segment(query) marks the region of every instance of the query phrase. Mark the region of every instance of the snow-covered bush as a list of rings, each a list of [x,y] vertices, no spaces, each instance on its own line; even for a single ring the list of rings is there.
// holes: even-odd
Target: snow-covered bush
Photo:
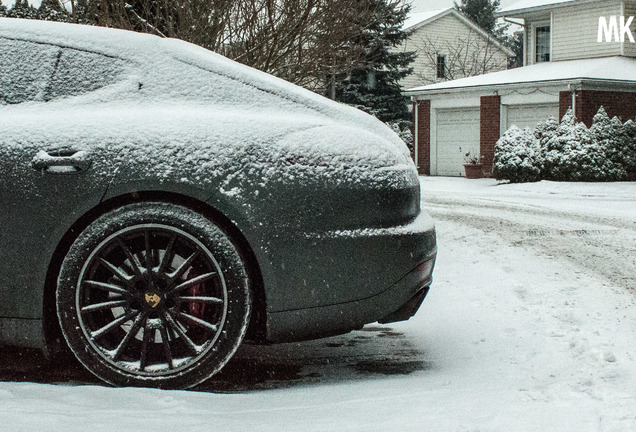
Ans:
[[[412,131],[412,122],[404,121],[395,121],[393,122],[388,122],[386,123],[395,133],[399,135],[401,139],[405,142],[410,152],[414,154],[414,139]]]
[[[513,125],[499,140],[496,144],[495,149],[493,172],[493,176],[499,180],[505,179],[511,182],[528,182],[540,180],[541,169],[542,165],[542,158],[539,141],[529,127],[522,130]]]
[[[573,115],[572,110],[568,110],[552,137],[547,141],[542,149],[544,157],[544,168],[542,174],[543,179],[562,181],[616,181],[625,177],[623,169],[610,158],[609,144],[618,137],[612,137],[616,133],[605,129],[606,139],[600,139],[598,130],[588,129],[583,122],[577,122]]]
[[[577,122],[570,109],[559,123],[552,117],[545,122],[538,124],[533,133],[528,129],[521,131],[514,126],[506,132],[496,145],[494,170],[495,178],[517,182],[536,181],[541,179],[563,181],[613,181],[636,177],[636,123],[629,121],[624,124],[617,118],[610,119],[602,106],[594,118],[593,124],[589,129],[581,122]]]
[[[622,156],[621,160],[628,179],[633,181],[636,180],[636,122],[629,120],[623,125],[624,136],[623,134],[623,140],[620,146]]]
[[[605,151],[608,158],[617,169],[621,171],[618,175],[622,179],[629,177],[634,177],[636,173],[636,125],[630,120],[624,124],[616,117],[610,119],[603,107],[601,107],[593,119],[593,123],[590,130],[597,140],[599,144]]]

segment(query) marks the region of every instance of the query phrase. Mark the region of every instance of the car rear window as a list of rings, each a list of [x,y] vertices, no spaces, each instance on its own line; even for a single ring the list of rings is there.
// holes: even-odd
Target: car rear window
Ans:
[[[55,68],[59,48],[51,45],[34,43],[30,42],[0,38],[0,104],[15,104],[28,101],[43,100],[49,80]]]
[[[0,104],[15,104],[31,101],[48,101],[63,97],[75,96],[88,93],[116,82],[123,71],[125,64],[123,60],[96,53],[61,47],[53,45],[4,38],[0,38]]]
[[[45,96],[45,100],[50,100],[62,97],[85,94],[116,82],[124,69],[124,61],[99,54],[71,49],[62,49],[59,54],[57,65],[53,74]]]

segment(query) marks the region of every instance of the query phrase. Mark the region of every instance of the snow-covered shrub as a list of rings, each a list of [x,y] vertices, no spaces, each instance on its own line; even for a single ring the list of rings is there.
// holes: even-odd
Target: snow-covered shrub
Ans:
[[[405,142],[411,153],[414,153],[414,139],[412,131],[412,122],[404,121],[395,121],[393,122],[388,122],[386,123],[395,133],[399,135],[401,139]]]
[[[604,133],[609,137],[601,140],[598,135],[599,131],[586,128],[584,123],[576,121],[571,110],[568,110],[552,137],[542,147],[544,158],[544,169],[542,173],[542,178],[550,180],[565,181],[612,181],[619,180],[625,177],[624,170],[610,158],[609,143],[615,140],[613,133],[607,129]]]
[[[608,158],[619,172],[617,173],[618,179],[624,179],[628,177],[628,172],[632,177],[636,172],[636,129],[633,121],[631,120],[624,124],[616,117],[610,119],[603,107],[601,107],[593,119],[593,123],[590,130],[598,142],[599,146],[604,150]]]
[[[539,141],[535,136],[530,128],[526,128],[522,130],[513,125],[497,142],[495,148],[493,171],[493,176],[498,180],[508,180],[513,183],[518,182],[528,182],[540,180],[542,161]]]
[[[534,136],[538,139],[541,146],[543,148],[547,146],[547,142],[555,136],[557,129],[559,125],[559,121],[555,117],[551,116],[544,122],[540,122],[534,130]]]
[[[623,167],[626,171],[627,179],[632,180],[636,180],[636,122],[629,120],[623,125],[624,134],[622,143],[620,145]]]
[[[619,180],[624,177],[624,172],[609,156],[608,144],[612,139],[599,139],[598,131],[589,129],[582,122],[577,122],[572,114],[572,110],[568,110],[552,137],[547,141],[542,149],[544,157],[544,169],[541,177],[548,180],[571,181],[610,181]]]
[[[552,117],[545,122],[539,123],[532,133],[528,128],[522,131],[515,126],[508,130],[498,142],[495,149],[494,178],[516,182],[536,181],[541,179],[563,181],[612,181],[636,178],[636,123],[630,120],[624,124],[616,117],[610,119],[602,106],[596,115],[590,128],[575,119],[572,110],[567,111],[560,123]]]

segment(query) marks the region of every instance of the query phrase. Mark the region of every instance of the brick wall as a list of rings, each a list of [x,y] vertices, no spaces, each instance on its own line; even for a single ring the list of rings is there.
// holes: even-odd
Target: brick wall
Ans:
[[[603,106],[610,117],[617,116],[623,121],[630,119],[636,119],[636,93],[603,91],[577,90],[575,93],[576,102],[575,117],[589,127],[593,120],[593,118],[600,106]],[[572,93],[568,91],[559,92],[559,112],[561,118],[572,105]]]
[[[431,141],[430,132],[431,126],[430,122],[431,116],[431,105],[430,100],[417,100],[418,108],[416,112],[418,116],[417,123],[417,150],[418,159],[416,163],[419,174],[430,175],[430,149]]]
[[[632,120],[636,119],[636,93],[622,92],[588,91],[586,90],[576,91],[576,117],[589,127],[591,125],[593,118],[600,106],[603,106],[610,117],[617,116],[623,121]]]
[[[500,96],[482,96],[480,103],[480,155],[482,159],[483,167],[485,173],[490,173],[492,170],[494,155],[494,151],[495,145],[500,136]]]
[[[559,118],[556,120],[560,121],[566,113],[568,109],[570,109],[572,105],[572,91],[563,91],[559,93]]]

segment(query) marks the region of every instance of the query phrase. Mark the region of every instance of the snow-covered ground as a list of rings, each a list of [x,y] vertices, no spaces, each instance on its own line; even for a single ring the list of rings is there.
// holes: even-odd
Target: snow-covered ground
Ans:
[[[541,183],[521,185],[498,185],[492,180],[422,178],[423,204],[438,221],[439,252],[433,288],[416,317],[405,323],[367,326],[364,330],[329,339],[268,347],[245,346],[219,377],[194,391],[168,391],[106,388],[76,368],[62,367],[51,369],[32,353],[5,349],[0,352],[0,381],[0,398],[0,430],[15,431],[53,430],[86,431],[248,430],[253,431],[451,431],[455,432],[590,431],[636,431],[636,183],[596,184]]]

